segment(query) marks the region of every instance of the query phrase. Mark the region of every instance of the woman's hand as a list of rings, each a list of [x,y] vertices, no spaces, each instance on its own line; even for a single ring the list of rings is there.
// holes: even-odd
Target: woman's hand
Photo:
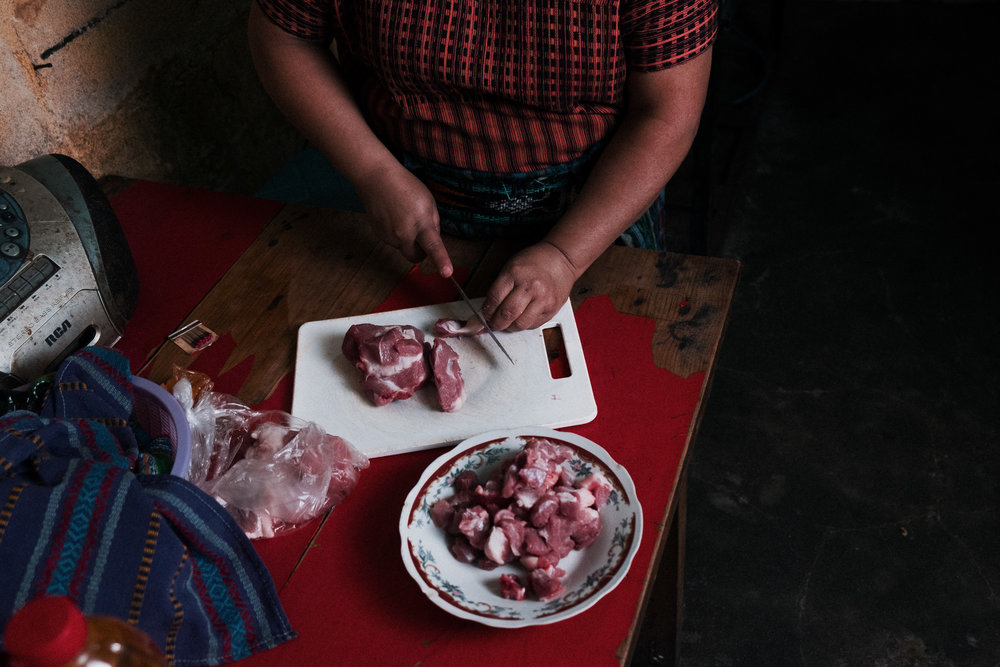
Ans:
[[[452,275],[453,267],[441,237],[439,217],[434,198],[424,184],[396,161],[375,175],[361,180],[365,187],[358,191],[367,212],[373,220],[378,235],[389,245],[397,249],[409,261],[418,263],[429,255],[443,278]]]
[[[580,273],[565,254],[556,246],[546,241],[542,241],[519,252],[508,261],[488,291],[483,304],[483,316],[495,330],[517,331],[536,328],[544,324],[554,316],[567,300],[573,285]]]

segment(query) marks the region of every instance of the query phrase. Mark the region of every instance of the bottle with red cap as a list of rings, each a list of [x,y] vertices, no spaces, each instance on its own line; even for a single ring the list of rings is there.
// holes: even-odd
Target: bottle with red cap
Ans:
[[[12,667],[108,666],[113,667],[165,667],[167,662],[153,640],[139,629],[120,619],[108,616],[85,616],[69,597],[45,596],[31,601],[15,613],[8,623],[4,633],[4,643]]]

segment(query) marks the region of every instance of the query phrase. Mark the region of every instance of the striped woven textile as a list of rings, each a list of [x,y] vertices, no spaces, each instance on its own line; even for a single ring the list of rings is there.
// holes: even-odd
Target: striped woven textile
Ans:
[[[131,470],[139,454],[135,435],[129,424],[133,401],[129,361],[113,350],[91,347],[71,355],[58,369],[51,389],[38,412],[14,411],[0,416],[0,629],[15,611],[31,599],[45,594],[71,596],[85,613],[119,616],[152,636],[172,664],[190,666],[224,664],[265,650],[294,637],[270,576],[247,538],[219,503],[183,479],[167,475],[135,475]]]

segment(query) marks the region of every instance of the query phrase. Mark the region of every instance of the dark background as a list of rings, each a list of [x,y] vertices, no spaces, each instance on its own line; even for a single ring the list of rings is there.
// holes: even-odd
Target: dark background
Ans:
[[[1000,665],[1000,421],[996,241],[998,224],[998,4],[982,2],[731,1],[723,4],[723,28],[716,50],[712,95],[697,148],[671,186],[676,218],[674,246],[742,260],[741,280],[690,468],[683,625],[679,643],[680,663],[691,667],[748,665]],[[670,664],[673,652],[660,596],[653,601],[633,665]]]

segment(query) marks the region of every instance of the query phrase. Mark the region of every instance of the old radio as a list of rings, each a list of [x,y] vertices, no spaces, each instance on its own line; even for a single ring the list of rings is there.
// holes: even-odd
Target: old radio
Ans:
[[[68,156],[52,154],[36,158],[13,167],[0,167],[0,388],[12,389],[53,371],[66,356],[87,345],[113,345],[120,337],[137,304],[139,288],[135,263],[124,234],[108,201],[95,179],[82,165]]]

